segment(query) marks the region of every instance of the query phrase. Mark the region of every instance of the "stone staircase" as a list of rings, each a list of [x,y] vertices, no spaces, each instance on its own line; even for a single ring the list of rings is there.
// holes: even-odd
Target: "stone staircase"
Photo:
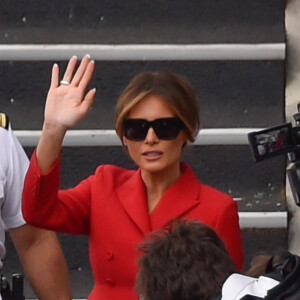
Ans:
[[[132,168],[133,164],[123,152],[112,132],[106,139],[103,130],[114,128],[114,106],[120,92],[134,75],[143,70],[171,70],[188,78],[198,95],[203,129],[196,143],[187,147],[183,154],[183,160],[192,165],[198,177],[204,182],[232,195],[238,202],[246,256],[245,269],[253,255],[260,251],[275,252],[287,248],[287,212],[285,200],[285,160],[283,156],[255,164],[248,145],[246,133],[257,128],[265,128],[283,123],[285,119],[285,27],[284,23],[285,1],[224,0],[182,1],[161,0],[65,1],[20,1],[3,0],[0,4],[0,74],[2,83],[0,91],[1,109],[9,115],[17,135],[30,156],[37,141],[42,124],[44,101],[48,89],[52,64],[57,61],[63,69],[69,57],[74,54],[80,56],[88,52],[96,61],[96,70],[92,85],[98,87],[95,102],[87,118],[75,128],[76,134],[62,150],[62,186],[70,187],[93,172],[98,163],[112,163]],[[60,234],[60,239],[67,258],[74,298],[85,298],[94,284],[88,259],[88,241],[86,237]],[[8,236],[8,252],[3,272],[10,274],[22,270],[11,242]],[[28,299],[35,297],[26,281],[25,294]],[[92,139],[88,131],[92,130],[100,140]]]

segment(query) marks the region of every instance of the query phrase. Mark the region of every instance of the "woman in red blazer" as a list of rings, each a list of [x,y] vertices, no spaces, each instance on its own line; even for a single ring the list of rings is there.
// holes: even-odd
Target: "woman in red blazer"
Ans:
[[[236,204],[231,197],[211,187],[201,184],[189,166],[179,161],[182,149],[188,141],[193,141],[200,127],[199,116],[196,98],[190,87],[183,79],[171,73],[142,73],[134,78],[120,96],[116,109],[116,130],[122,142],[124,149],[138,166],[138,170],[129,170],[110,165],[102,165],[89,177],[72,189],[59,190],[60,183],[59,178],[60,153],[65,133],[85,116],[93,102],[96,89],[86,90],[94,69],[94,62],[86,55],[76,71],[77,58],[72,56],[62,79],[59,83],[59,69],[57,65],[53,66],[51,82],[45,108],[45,116],[41,138],[35,151],[26,177],[23,195],[23,211],[26,221],[37,226],[61,232],[89,235],[90,244],[90,259],[95,279],[95,285],[88,299],[93,300],[137,299],[134,289],[137,270],[137,244],[143,240],[146,234],[165,225],[171,220],[177,218],[197,219],[213,228],[224,242],[229,253],[240,271],[243,261],[243,252]]]

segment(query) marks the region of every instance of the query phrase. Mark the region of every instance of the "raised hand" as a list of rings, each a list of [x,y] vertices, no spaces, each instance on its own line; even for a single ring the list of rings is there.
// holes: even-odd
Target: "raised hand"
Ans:
[[[70,59],[63,77],[63,81],[59,81],[59,68],[57,64],[54,64],[52,71],[51,82],[46,101],[44,127],[66,130],[72,127],[80,121],[87,113],[91,105],[92,105],[96,90],[92,89],[86,92],[87,87],[91,79],[94,69],[94,62],[87,54],[82,60],[76,71],[77,58],[75,56]]]
[[[45,117],[43,127],[42,134],[36,149],[36,156],[40,169],[43,173],[47,173],[59,155],[62,145],[63,139],[67,130],[79,122],[87,113],[94,100],[96,89],[92,89],[87,92],[86,90],[92,76],[94,69],[94,61],[90,60],[90,56],[85,56],[76,71],[77,58],[73,57],[70,59],[62,80],[63,81],[59,81],[59,68],[57,64],[53,65],[51,83],[47,97],[44,116]]]

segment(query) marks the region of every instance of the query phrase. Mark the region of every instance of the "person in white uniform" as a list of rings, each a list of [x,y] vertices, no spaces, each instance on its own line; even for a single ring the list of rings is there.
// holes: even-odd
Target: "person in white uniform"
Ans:
[[[71,294],[66,261],[58,240],[57,235],[53,232],[36,228],[26,223],[22,216],[21,205],[23,182],[29,163],[28,159],[21,145],[15,136],[13,132],[7,116],[0,112],[0,268],[2,268],[2,261],[6,254],[5,243],[5,236],[7,229],[13,241],[24,269],[25,274],[38,298],[41,300],[58,300],[71,299]]]

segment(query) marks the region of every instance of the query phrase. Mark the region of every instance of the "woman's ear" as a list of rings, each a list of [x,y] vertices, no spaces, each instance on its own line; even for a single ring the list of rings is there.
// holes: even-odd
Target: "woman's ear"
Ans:
[[[184,148],[188,142],[189,140],[189,138],[186,132],[184,131],[182,132],[184,141],[183,140],[182,148]]]
[[[131,158],[129,152],[127,143],[127,139],[128,138],[124,137],[122,139],[122,147],[125,153]]]
[[[127,147],[127,141],[126,137],[123,136],[122,141],[123,139],[123,146],[126,147]]]

